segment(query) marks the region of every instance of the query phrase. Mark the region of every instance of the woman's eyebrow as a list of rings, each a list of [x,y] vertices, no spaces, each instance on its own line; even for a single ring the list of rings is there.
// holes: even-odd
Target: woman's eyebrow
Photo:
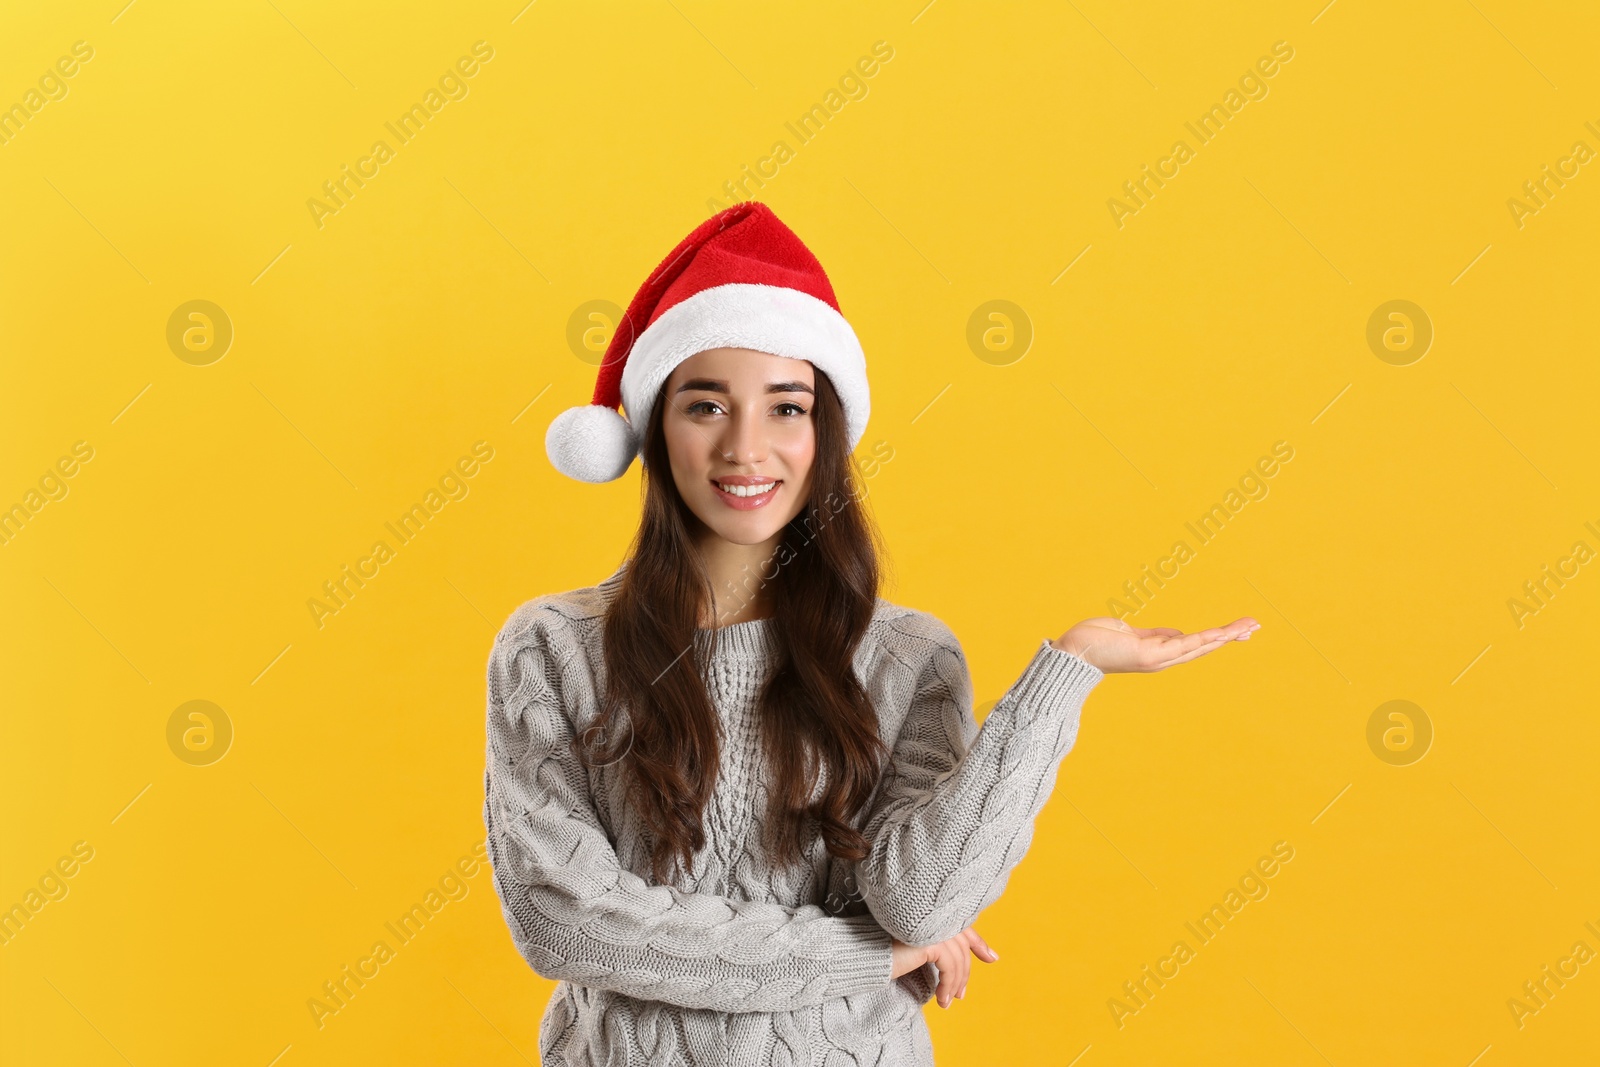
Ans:
[[[679,386],[675,393],[681,393],[687,391],[705,391],[728,394],[729,390],[727,381],[707,378],[696,378],[687,380]],[[770,382],[765,385],[765,393],[779,393],[796,392],[814,395],[814,391],[810,386],[798,381]]]

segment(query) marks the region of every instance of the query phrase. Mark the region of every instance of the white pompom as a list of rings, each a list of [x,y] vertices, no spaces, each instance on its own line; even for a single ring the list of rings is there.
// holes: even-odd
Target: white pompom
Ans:
[[[602,483],[614,480],[626,471],[640,449],[636,433],[618,410],[601,405],[591,404],[563,410],[553,419],[546,434],[546,449],[551,463],[558,471],[574,479],[591,483]]]

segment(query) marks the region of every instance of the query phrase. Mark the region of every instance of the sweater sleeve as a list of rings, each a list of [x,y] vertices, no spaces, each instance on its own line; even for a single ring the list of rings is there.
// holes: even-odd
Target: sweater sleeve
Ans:
[[[893,744],[884,782],[869,812],[865,833],[870,843],[870,853],[856,865],[856,885],[868,909],[893,936],[911,945],[930,945],[957,935],[997,898],[1031,842],[1034,820],[1053,788],[1059,765],[1075,741],[1082,702],[1104,676],[1098,667],[1043,640],[1018,679],[979,726],[975,722],[968,664],[957,640],[944,624],[936,622],[937,645],[917,681],[906,717]]]
[[[562,683],[581,654],[568,626],[535,608],[532,622],[520,611],[499,634],[488,667],[488,709],[484,816],[494,885],[516,948],[532,969],[543,977],[691,1008],[734,1012],[795,1010],[891,983],[892,939],[870,915],[834,917],[815,904],[793,907],[650,884],[622,865],[589,793],[587,772],[570,749],[574,733],[570,688]]]

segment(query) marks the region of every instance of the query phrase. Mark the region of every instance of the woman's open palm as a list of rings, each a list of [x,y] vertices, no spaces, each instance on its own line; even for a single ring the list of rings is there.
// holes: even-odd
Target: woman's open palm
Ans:
[[[1226,625],[1187,634],[1171,627],[1137,628],[1113,617],[1098,617],[1079,622],[1051,644],[1055,647],[1078,656],[1105,673],[1132,672],[1152,672],[1196,658],[1235,640],[1247,639],[1260,625],[1253,617],[1244,617]]]

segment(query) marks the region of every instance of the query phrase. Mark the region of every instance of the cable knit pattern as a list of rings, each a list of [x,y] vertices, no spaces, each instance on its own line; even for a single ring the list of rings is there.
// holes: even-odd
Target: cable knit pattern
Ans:
[[[853,664],[878,713],[881,734],[893,749],[888,767],[859,823],[871,844],[870,856],[854,865],[835,860],[816,836],[799,868],[774,869],[760,840],[767,795],[755,700],[778,658],[770,619],[697,632],[693,650],[724,728],[717,783],[705,815],[707,844],[669,885],[649,881],[650,833],[626,802],[620,764],[588,770],[570,752],[571,739],[594,723],[604,689],[603,620],[621,579],[621,570],[597,586],[535,598],[516,609],[498,634],[489,660],[484,817],[496,891],[516,949],[536,973],[559,982],[540,1023],[539,1046],[544,1064],[595,1065],[720,1064],[838,1067],[931,1067],[934,1057],[921,1006],[931,999],[937,975],[931,964],[891,981],[891,936],[916,945],[953,937],[998,897],[1031,841],[1033,821],[1052,790],[1059,765],[1075,740],[1081,704],[1103,675],[1091,665],[1044,642],[980,729],[974,718],[969,672],[959,641],[938,618],[881,600]]]

